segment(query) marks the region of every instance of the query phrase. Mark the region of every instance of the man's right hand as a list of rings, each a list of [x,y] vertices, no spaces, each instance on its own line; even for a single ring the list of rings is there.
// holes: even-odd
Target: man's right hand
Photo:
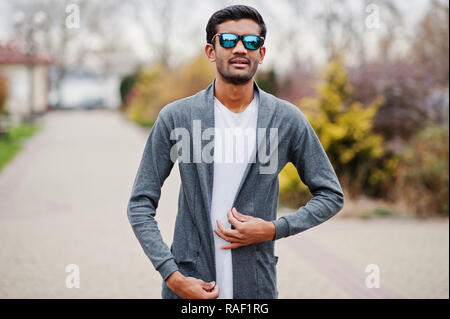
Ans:
[[[183,275],[180,271],[175,271],[166,279],[166,283],[169,288],[170,289],[181,298],[186,299],[214,299],[218,298],[219,294],[219,288],[214,281],[209,283],[204,282],[203,280],[192,277],[187,277]]]

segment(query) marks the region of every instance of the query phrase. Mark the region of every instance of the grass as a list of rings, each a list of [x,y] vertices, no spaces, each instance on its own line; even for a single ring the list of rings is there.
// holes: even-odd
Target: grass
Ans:
[[[379,207],[375,208],[375,209],[364,212],[360,217],[364,219],[368,219],[384,217],[394,217],[396,218],[401,217],[403,216],[399,213],[385,208]]]
[[[0,137],[0,172],[14,157],[22,148],[24,143],[26,139],[30,137],[40,129],[40,125],[34,124],[30,124],[23,122],[19,124],[11,127],[10,128],[5,136]]]

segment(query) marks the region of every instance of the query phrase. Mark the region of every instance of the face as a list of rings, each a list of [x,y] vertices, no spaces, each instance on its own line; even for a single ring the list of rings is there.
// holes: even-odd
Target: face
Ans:
[[[240,39],[234,48],[224,48],[220,45],[218,36],[214,37],[215,50],[211,44],[206,44],[205,51],[210,61],[215,62],[218,75],[222,77],[226,82],[238,85],[247,83],[252,80],[258,68],[258,64],[262,64],[266,49],[264,46],[256,50],[248,50],[243,44]],[[232,20],[226,21],[217,26],[217,33],[233,33],[239,35],[260,35],[260,27],[256,22],[250,19],[241,19],[236,21]]]

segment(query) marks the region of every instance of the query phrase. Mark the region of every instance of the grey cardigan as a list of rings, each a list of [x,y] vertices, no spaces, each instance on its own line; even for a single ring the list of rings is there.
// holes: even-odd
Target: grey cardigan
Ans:
[[[239,299],[254,298],[278,298],[276,267],[278,257],[274,255],[275,240],[300,233],[325,221],[341,210],[344,202],[344,195],[334,170],[318,138],[309,122],[299,108],[262,90],[254,83],[254,89],[258,90],[260,98],[257,127],[267,129],[266,136],[257,134],[257,147],[254,153],[254,159],[247,167],[237,192],[233,205],[239,212],[274,222],[276,230],[275,239],[238,248],[232,250],[233,284],[233,298]],[[150,131],[134,183],[127,209],[127,215],[133,230],[145,253],[162,277],[162,298],[179,298],[164,282],[177,269],[186,276],[192,276],[208,282],[216,279],[215,266],[214,233],[211,228],[210,216],[214,162],[195,160],[194,137],[189,147],[189,160],[180,161],[179,144],[170,133],[176,128],[185,128],[193,137],[193,120],[201,120],[201,133],[208,128],[214,128],[214,80],[207,88],[192,96],[175,101],[163,107]],[[177,156],[181,178],[173,242],[170,248],[163,242],[155,217],[163,183],[170,173]],[[308,187],[313,196],[308,203],[295,212],[277,219],[279,184],[278,173],[289,162],[293,162],[301,179]],[[277,128],[277,143],[272,143],[269,128]],[[200,143],[203,151],[213,139],[213,135],[209,140],[202,138]],[[275,163],[275,169],[262,171]],[[264,162],[262,152],[266,155]]]

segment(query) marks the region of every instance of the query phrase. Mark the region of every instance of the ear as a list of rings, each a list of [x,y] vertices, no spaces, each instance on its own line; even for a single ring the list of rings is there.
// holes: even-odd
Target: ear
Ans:
[[[260,55],[259,64],[262,64],[264,58],[266,53],[266,47],[264,46],[263,45],[260,49],[260,53],[259,51]]]
[[[212,45],[212,44],[207,43],[205,47],[205,53],[210,61],[211,62],[215,62],[215,51]]]

